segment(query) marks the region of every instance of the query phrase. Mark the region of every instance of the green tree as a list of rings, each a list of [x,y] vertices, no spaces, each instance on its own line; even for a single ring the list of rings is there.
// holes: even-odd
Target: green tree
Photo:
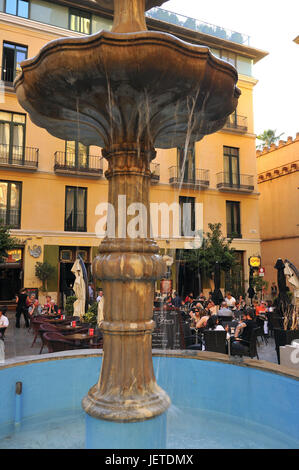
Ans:
[[[280,138],[284,133],[279,134],[281,135],[276,135],[276,130],[269,129],[267,130],[263,130],[265,131],[261,134],[257,136],[257,139],[261,141],[261,142],[262,143],[257,145],[257,149],[261,150],[265,148],[265,147],[269,148],[274,142],[276,144]]]
[[[182,255],[182,259],[184,259],[191,269],[195,271],[199,269],[210,279],[212,279],[216,261],[218,262],[222,271],[229,271],[236,263],[235,251],[231,246],[233,238],[228,239],[223,236],[221,229],[221,223],[215,224],[208,224],[210,232],[204,234],[203,239],[202,246],[197,249],[185,250]]]
[[[54,275],[55,271],[55,267],[50,264],[46,261],[44,262],[37,262],[35,266],[35,276],[42,281],[42,288],[41,290],[45,292],[46,290],[47,281]]]
[[[0,262],[1,262],[5,261],[3,260],[8,257],[8,255],[7,251],[10,250],[14,249],[19,243],[17,239],[11,236],[9,231],[11,227],[3,225],[0,225]]]

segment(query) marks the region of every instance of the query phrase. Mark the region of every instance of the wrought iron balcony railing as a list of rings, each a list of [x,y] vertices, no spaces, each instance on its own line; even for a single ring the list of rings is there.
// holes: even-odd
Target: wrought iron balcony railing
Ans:
[[[75,152],[65,152],[57,151],[54,156],[55,156],[54,168],[55,172],[67,174],[86,175],[97,177],[103,176],[103,160],[101,156],[81,155],[75,154]]]
[[[248,128],[248,122],[247,117],[238,115],[232,114],[227,119],[224,129],[231,129],[236,130],[240,132],[247,132]]]
[[[155,19],[169,23],[195,31],[203,33],[239,44],[249,45],[250,41],[250,37],[248,35],[237,32],[218,26],[201,21],[200,20],[160,8],[153,8],[146,12],[146,16]]]
[[[8,84],[8,85],[12,86],[13,83],[16,77],[21,73],[21,69],[20,68],[16,69],[7,67],[2,67],[1,70],[1,80]]]
[[[241,227],[240,225],[236,224],[227,223],[227,237],[230,238],[242,238]]]
[[[4,144],[0,144],[0,167],[14,167],[33,170],[36,170],[38,166],[38,161],[39,149],[37,148],[19,146],[15,146]]]
[[[196,169],[192,171],[182,172],[181,168],[176,166],[169,167],[169,183],[175,186],[182,186],[186,187],[186,186],[198,188],[203,189],[208,187],[210,182],[209,174],[209,170],[201,169]]]
[[[252,175],[247,175],[235,173],[231,174],[231,173],[222,172],[217,174],[217,187],[219,190],[243,192],[252,192],[254,189],[254,179]]]
[[[20,219],[21,213],[20,209],[13,209],[1,208],[0,206],[0,225],[10,226],[11,228],[18,229],[20,228]]]
[[[151,173],[151,179],[152,183],[158,183],[160,179],[160,164],[156,163],[151,163],[150,167]]]

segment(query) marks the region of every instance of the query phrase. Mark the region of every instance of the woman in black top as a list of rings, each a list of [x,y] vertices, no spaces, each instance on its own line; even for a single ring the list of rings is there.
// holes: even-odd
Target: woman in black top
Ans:
[[[18,295],[16,297],[17,306],[16,309],[16,328],[20,328],[20,319],[22,312],[24,317],[26,327],[28,328],[29,326],[28,313],[28,309],[27,305],[28,297],[26,290],[27,289],[22,289]]]

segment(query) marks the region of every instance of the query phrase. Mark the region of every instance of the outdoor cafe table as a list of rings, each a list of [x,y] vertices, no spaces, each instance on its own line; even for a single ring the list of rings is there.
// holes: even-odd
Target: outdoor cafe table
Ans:
[[[64,325],[66,324],[61,325],[57,324],[59,325],[56,325],[58,330],[63,331],[74,331],[74,332],[79,329],[85,328],[87,328],[81,325],[71,326],[73,325]]]
[[[96,339],[97,338],[93,335],[86,334],[82,333],[76,333],[72,335],[67,335],[67,339],[70,340],[74,340],[74,342],[78,344],[79,343],[88,340]]]

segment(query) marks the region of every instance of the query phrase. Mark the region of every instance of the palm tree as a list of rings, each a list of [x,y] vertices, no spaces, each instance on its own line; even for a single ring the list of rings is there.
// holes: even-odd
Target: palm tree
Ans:
[[[261,134],[257,136],[257,139],[263,142],[257,146],[257,149],[262,150],[264,149],[262,148],[268,147],[269,148],[273,143],[277,143],[277,142],[284,133],[279,134],[281,135],[276,136],[276,130],[269,129],[267,130],[263,130],[265,131]]]

